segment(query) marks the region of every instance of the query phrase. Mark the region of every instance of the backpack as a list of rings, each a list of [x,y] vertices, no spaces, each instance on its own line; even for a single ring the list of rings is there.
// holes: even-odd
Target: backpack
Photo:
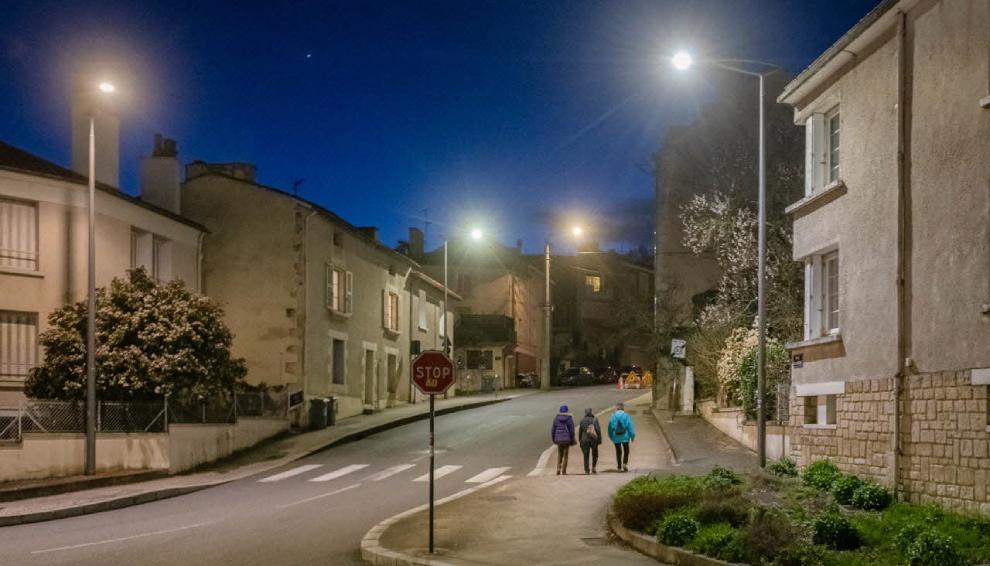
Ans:
[[[616,435],[621,436],[626,434],[626,428],[623,420],[620,418],[618,418],[616,424],[614,431]]]
[[[593,440],[598,440],[598,434],[596,430],[593,422],[587,426],[585,432],[585,436]]]

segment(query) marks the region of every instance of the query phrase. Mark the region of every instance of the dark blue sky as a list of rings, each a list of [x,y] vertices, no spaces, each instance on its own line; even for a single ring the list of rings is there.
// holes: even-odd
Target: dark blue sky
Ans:
[[[653,183],[643,166],[658,147],[666,127],[691,121],[706,90],[706,70],[680,77],[662,69],[659,58],[682,44],[718,57],[765,59],[799,72],[876,4],[876,0],[485,1],[437,2],[271,2],[170,2],[5,0],[0,25],[0,138],[65,165],[69,164],[69,86],[74,75],[99,69],[119,83],[123,103],[121,163],[123,188],[136,193],[138,159],[149,152],[155,131],[178,139],[181,160],[255,162],[261,182],[290,190],[293,179],[304,178],[299,194],[332,209],[357,225],[379,225],[383,240],[392,245],[412,225],[422,226],[423,208],[432,221],[431,242],[479,223],[507,244],[524,238],[527,250],[536,250],[551,231],[546,215],[588,215],[602,219],[600,239],[615,247],[626,247],[649,232]],[[615,217],[644,229],[616,226]]]

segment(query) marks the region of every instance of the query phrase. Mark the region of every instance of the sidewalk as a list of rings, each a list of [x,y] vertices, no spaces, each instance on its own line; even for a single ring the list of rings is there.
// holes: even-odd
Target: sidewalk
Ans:
[[[555,476],[556,459],[551,457],[541,476],[514,478],[439,506],[436,513],[436,555],[427,555],[427,513],[419,511],[371,530],[362,543],[362,556],[371,564],[459,564],[463,565],[546,564],[612,564],[657,566],[658,562],[614,541],[608,532],[606,514],[613,494],[623,485],[639,475],[671,467],[668,449],[650,408],[648,394],[625,404],[634,421],[637,435],[631,446],[629,473],[616,473],[613,445],[607,440],[600,446],[599,474],[584,476],[580,448],[572,448],[567,476]],[[610,413],[599,417],[604,430]]]
[[[700,416],[674,416],[673,412],[668,410],[654,410],[653,414],[674,456],[676,473],[693,474],[705,474],[715,465],[737,469],[755,468],[758,464],[756,454],[740,444],[711,425]]]
[[[329,447],[356,440],[381,431],[426,418],[429,410],[429,404],[425,402],[393,408],[370,415],[360,415],[340,420],[335,426],[320,430],[293,435],[260,445],[198,471],[141,482],[86,489],[64,493],[0,503],[0,527],[9,525],[43,521],[115,509],[188,493],[229,482],[284,465]],[[435,401],[437,414],[444,414],[488,405],[539,392],[537,390],[509,390],[493,395],[475,395]],[[51,480],[52,488],[64,491],[65,478]]]

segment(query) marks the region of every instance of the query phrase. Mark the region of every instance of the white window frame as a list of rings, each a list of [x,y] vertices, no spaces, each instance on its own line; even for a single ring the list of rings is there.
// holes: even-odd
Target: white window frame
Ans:
[[[344,315],[351,315],[353,306],[353,273],[331,263],[326,263],[325,268],[325,307],[333,313]]]
[[[841,115],[839,106],[836,106],[824,115],[824,133],[825,141],[824,145],[825,153],[825,167],[824,176],[826,186],[839,181],[841,178]],[[835,132],[835,140],[833,140],[832,125],[834,120],[837,124],[837,128]],[[834,146],[832,142],[836,142]],[[833,156],[835,160],[833,163]]]
[[[840,105],[836,104],[826,112],[815,112],[806,119],[805,126],[806,141],[805,146],[805,196],[809,197],[827,188],[840,182],[842,177],[841,162],[841,123],[842,118]],[[829,128],[832,118],[838,118],[838,129],[837,165],[835,176],[831,176],[832,164],[831,138]]]
[[[428,332],[429,330],[428,313],[429,315],[428,309],[430,305],[427,299],[427,295],[425,289],[420,289],[418,292],[418,297],[417,301],[418,305],[418,328],[423,331]]]
[[[0,381],[22,381],[27,377],[30,370],[38,364],[38,313],[8,310],[0,310]]]
[[[384,328],[388,331],[394,333],[399,333],[401,326],[401,296],[399,292],[393,288],[385,288],[382,293],[382,310],[383,316],[382,323]],[[394,305],[392,300],[393,296],[395,300]]]
[[[804,297],[804,339],[809,340],[829,336],[836,336],[841,334],[842,275],[839,249],[838,245],[833,245],[805,258]],[[835,280],[830,282],[827,269],[832,265],[836,266]],[[829,314],[835,313],[836,325],[829,324]],[[836,289],[831,289],[834,283]]]
[[[31,271],[39,271],[39,211],[37,202],[24,201],[4,198],[0,198],[0,269],[9,269]]]

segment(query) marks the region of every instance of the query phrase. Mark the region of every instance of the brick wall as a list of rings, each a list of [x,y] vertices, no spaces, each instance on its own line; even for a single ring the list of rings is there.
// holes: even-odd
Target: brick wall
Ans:
[[[990,454],[990,434],[987,430],[987,385],[971,385],[969,370],[910,376],[904,383],[901,426],[902,454],[899,468],[900,487],[904,497],[915,503],[938,503],[955,508],[990,512]],[[893,481],[891,450],[893,415],[893,378],[848,382],[844,393],[837,397],[835,427],[804,427],[805,399],[791,394],[791,453],[802,467],[818,459],[829,458],[844,471],[891,486]]]

